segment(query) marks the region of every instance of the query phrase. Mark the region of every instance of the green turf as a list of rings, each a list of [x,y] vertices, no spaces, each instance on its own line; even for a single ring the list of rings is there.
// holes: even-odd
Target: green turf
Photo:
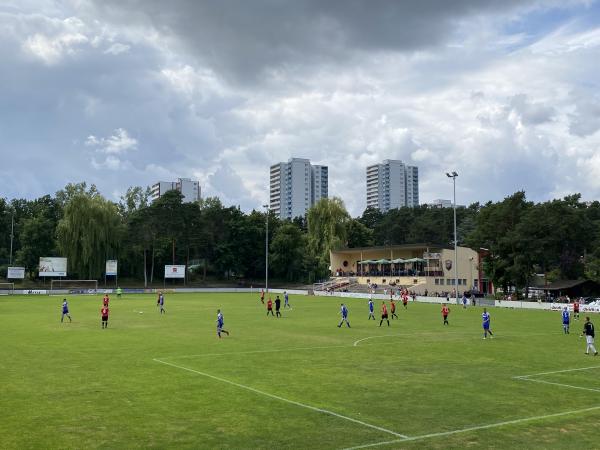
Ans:
[[[0,448],[316,448],[339,449],[396,440],[374,448],[524,448],[600,448],[600,358],[586,357],[584,340],[577,338],[583,323],[575,321],[571,335],[563,336],[558,312],[490,309],[496,339],[481,340],[481,308],[452,308],[449,327],[443,327],[438,305],[410,303],[407,312],[400,306],[399,317],[389,328],[367,320],[366,300],[348,300],[352,328],[337,328],[340,299],[291,296],[292,311],[285,310],[281,319],[268,317],[256,294],[166,294],[165,316],[158,315],[154,295],[128,295],[111,301],[111,318],[108,330],[100,329],[101,296],[69,296],[73,323],[59,323],[62,297],[30,296],[0,297],[0,328],[3,338],[0,362]],[[231,337],[215,338],[216,308],[222,308]],[[404,435],[411,440],[346,419],[287,402],[283,399],[331,412]],[[528,381],[513,377],[582,367],[597,367],[587,370],[534,376]],[[590,411],[525,421],[520,420],[595,407]],[[586,387],[591,390],[576,389],[532,380]],[[459,430],[488,425],[494,426],[465,432]]]

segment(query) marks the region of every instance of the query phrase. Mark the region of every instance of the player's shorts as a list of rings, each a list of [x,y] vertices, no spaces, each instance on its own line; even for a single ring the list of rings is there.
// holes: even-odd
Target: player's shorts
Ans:
[[[483,325],[483,329],[485,330],[489,330],[490,326],[489,324],[487,325]]]
[[[593,344],[594,344],[594,337],[587,335],[586,336],[586,341],[588,345]]]
[[[448,316],[449,315],[443,315],[443,319],[446,320]]]
[[[68,315],[69,313],[68,309],[67,311],[65,311],[63,309],[62,315]]]
[[[102,316],[102,321],[104,322],[108,321],[108,316]]]
[[[382,320],[384,319],[388,319],[388,314],[382,314]]]

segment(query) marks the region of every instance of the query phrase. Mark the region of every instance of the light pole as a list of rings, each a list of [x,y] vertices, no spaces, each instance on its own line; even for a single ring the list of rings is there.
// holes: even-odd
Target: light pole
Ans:
[[[269,205],[266,204],[262,206],[265,208],[266,212],[266,223],[265,246],[265,291],[268,295],[268,265],[269,261],[268,254],[268,233]]]
[[[10,248],[9,265],[12,266],[13,243],[14,235],[14,209],[12,209],[11,214],[12,212],[11,219],[11,225],[10,244]]]
[[[446,172],[446,176],[453,179],[453,202],[454,224],[454,254],[455,288],[456,302],[458,305],[458,278],[457,255],[457,229],[456,206],[456,178],[458,174],[455,170],[450,173]]]

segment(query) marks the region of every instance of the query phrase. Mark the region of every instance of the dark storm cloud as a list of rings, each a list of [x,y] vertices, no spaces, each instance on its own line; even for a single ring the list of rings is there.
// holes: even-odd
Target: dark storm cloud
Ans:
[[[455,32],[457,23],[474,15],[500,11],[507,12],[516,6],[530,5],[532,1],[461,0],[381,1],[359,0],[302,0],[286,1],[264,0],[251,1],[241,0],[210,1],[178,0],[167,2],[159,0],[95,0],[96,13],[112,21],[130,21],[152,27],[174,38],[201,63],[212,67],[223,75],[238,82],[255,82],[264,79],[277,79],[282,72],[309,71],[309,66],[319,62],[329,64],[348,59],[362,58],[360,53],[390,51],[412,51],[442,44]]]

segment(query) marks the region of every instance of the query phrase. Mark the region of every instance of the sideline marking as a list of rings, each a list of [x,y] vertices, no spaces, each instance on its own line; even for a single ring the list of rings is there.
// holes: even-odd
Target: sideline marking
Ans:
[[[561,383],[554,382],[543,380],[528,378],[518,378],[519,380],[539,383],[552,385],[570,388],[575,389],[590,391],[596,392],[600,392],[600,389],[583,387],[581,386],[570,385]]]
[[[153,358],[153,361],[173,367],[207,377],[208,378],[228,384],[268,397],[304,408],[346,420],[380,431],[396,436],[404,440],[408,439],[408,436],[374,425],[349,417],[327,410],[316,407],[291,400],[244,385],[222,378],[199,371],[183,366],[181,366]]]
[[[493,428],[526,422],[551,418],[600,410],[600,406],[596,406],[594,407],[551,414],[518,419],[490,424],[465,428],[451,431],[427,434],[396,440],[386,441],[346,448],[343,450],[355,450],[380,446],[390,444],[412,441],[422,440],[435,437],[439,437]]]
[[[590,367],[578,368],[562,370],[553,371],[536,373],[535,374],[516,376],[512,378],[519,379],[523,379],[536,376],[546,375],[560,373],[565,373],[570,372],[587,370],[596,369],[600,368],[600,366],[592,366]]]

